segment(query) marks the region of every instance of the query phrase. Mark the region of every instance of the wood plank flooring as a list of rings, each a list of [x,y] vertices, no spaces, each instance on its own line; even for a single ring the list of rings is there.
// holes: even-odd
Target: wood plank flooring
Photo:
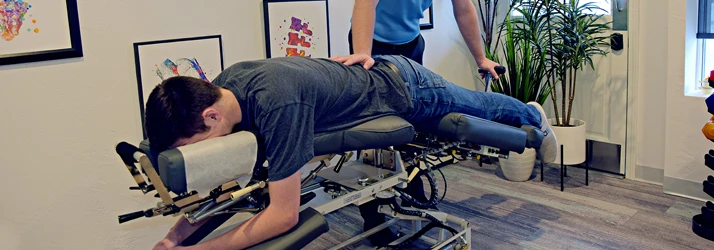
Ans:
[[[479,167],[475,162],[465,161],[442,169],[448,185],[446,198],[438,205],[440,210],[467,220],[471,223],[472,237],[472,249],[714,249],[714,242],[699,237],[691,231],[691,217],[698,213],[704,202],[692,200],[664,194],[660,186],[633,181],[591,171],[589,186],[585,186],[584,169],[569,168],[565,183],[565,192],[560,191],[559,166],[546,167],[545,182],[540,181],[540,169],[536,168],[530,181],[522,182],[506,181],[498,165],[486,165]],[[305,249],[326,249],[362,232],[362,219],[357,208],[352,206],[327,215],[331,230],[314,241]],[[445,189],[441,174],[437,173],[440,193]],[[370,244],[362,240],[355,248],[361,244]],[[417,244],[414,248],[418,249],[424,245]]]

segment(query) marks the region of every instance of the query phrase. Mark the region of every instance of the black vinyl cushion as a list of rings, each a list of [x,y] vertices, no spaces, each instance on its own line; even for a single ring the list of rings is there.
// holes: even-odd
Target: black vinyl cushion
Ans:
[[[385,147],[402,145],[410,142],[414,139],[415,131],[414,126],[402,118],[395,116],[384,116],[359,125],[346,130],[316,135],[314,141],[314,155],[321,155],[346,152],[355,150],[383,148]]]
[[[183,157],[180,151],[174,149],[161,152],[154,151],[150,146],[150,140],[146,139],[141,142],[139,147],[148,157],[154,169],[159,175],[162,182],[168,191],[179,194],[188,192],[185,171],[185,166]]]
[[[523,153],[526,147],[537,148],[542,143],[543,135],[541,131],[530,126],[525,126],[521,128],[506,125],[460,113],[450,113],[441,117],[414,124],[415,127],[418,132],[428,133],[458,141],[465,141],[480,145],[485,145],[519,153]]]
[[[315,209],[309,207],[300,212],[298,224],[288,231],[276,237],[254,246],[247,249],[255,250],[266,249],[266,250],[279,249],[301,249],[314,240],[329,230],[329,226],[323,215],[316,211]]]

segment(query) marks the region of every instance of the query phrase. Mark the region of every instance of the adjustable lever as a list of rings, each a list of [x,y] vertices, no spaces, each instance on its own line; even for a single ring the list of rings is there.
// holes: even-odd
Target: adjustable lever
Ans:
[[[346,154],[341,154],[341,157],[337,164],[333,170],[334,172],[339,173],[343,164],[351,158],[353,154],[354,153],[350,151],[350,152],[345,155]]]
[[[122,215],[119,215],[118,218],[120,224],[123,223],[136,219],[143,217],[152,217],[153,215],[153,211],[154,210],[151,209],[144,211],[139,211]]]
[[[328,159],[324,159],[326,160],[322,160],[318,167],[314,169],[303,179],[301,183],[301,187],[303,187],[313,179],[316,177],[318,172],[329,165],[329,163],[330,163]]]
[[[153,184],[148,184],[150,185],[145,185],[144,187],[136,186],[132,186],[128,188],[131,190],[140,190],[145,193],[151,192],[151,191],[155,190],[155,188]]]
[[[250,193],[251,192],[256,190],[260,188],[264,188],[267,184],[263,181],[260,182],[252,185],[251,185],[237,191],[230,194],[230,198],[235,201]]]
[[[118,216],[118,219],[120,224],[128,221],[140,218],[144,216],[144,212],[142,211],[139,211],[135,212]]]

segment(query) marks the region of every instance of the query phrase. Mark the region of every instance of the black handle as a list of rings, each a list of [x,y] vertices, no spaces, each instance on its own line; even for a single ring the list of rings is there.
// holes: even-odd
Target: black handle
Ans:
[[[343,162],[344,162],[342,158],[338,161],[338,162],[336,166],[333,169],[333,170],[335,173],[339,173],[341,169],[342,165],[343,167]],[[342,157],[344,157],[343,155]]]
[[[126,142],[123,141],[116,145],[116,151],[127,166],[137,162],[132,155],[136,152],[141,150],[140,149]]]
[[[503,74],[507,71],[506,70],[505,66],[497,66],[493,68],[495,70],[498,75]],[[478,72],[481,73],[485,74],[489,73],[489,71],[485,69],[479,69]]]
[[[129,190],[140,190],[144,192],[150,192],[156,189],[155,188],[152,183],[149,185],[143,184],[143,186],[133,186],[129,187]],[[159,197],[157,193],[157,198]]]
[[[316,197],[316,195],[314,192],[311,192],[301,195],[300,200],[300,206],[302,206],[306,204]]]
[[[145,216],[145,215],[144,211],[139,211],[135,212],[118,216],[118,219],[120,224],[128,221],[140,218]]]
[[[352,153],[348,153],[350,154],[341,154],[341,158],[339,160],[337,164],[333,169],[334,172],[339,173],[344,163],[349,160],[348,157],[350,157],[351,159]]]
[[[614,51],[618,51],[623,49],[624,48],[623,39],[623,35],[620,33],[613,33],[611,37],[611,49]]]

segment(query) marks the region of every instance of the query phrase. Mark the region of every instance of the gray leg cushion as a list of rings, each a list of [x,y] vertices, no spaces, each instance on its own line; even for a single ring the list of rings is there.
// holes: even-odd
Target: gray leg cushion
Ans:
[[[314,240],[329,230],[329,226],[323,215],[318,212],[314,209],[309,207],[299,213],[299,220],[298,224],[288,231],[274,238],[257,245],[253,246],[247,249],[254,250],[290,249],[301,249]]]
[[[519,128],[502,124],[460,113],[450,113],[445,116],[415,124],[416,130],[421,133],[427,133],[459,141],[465,141],[476,144],[489,146],[518,153],[522,153],[526,147],[534,148],[538,148],[542,142],[543,135],[541,131],[530,126],[526,126]]]

